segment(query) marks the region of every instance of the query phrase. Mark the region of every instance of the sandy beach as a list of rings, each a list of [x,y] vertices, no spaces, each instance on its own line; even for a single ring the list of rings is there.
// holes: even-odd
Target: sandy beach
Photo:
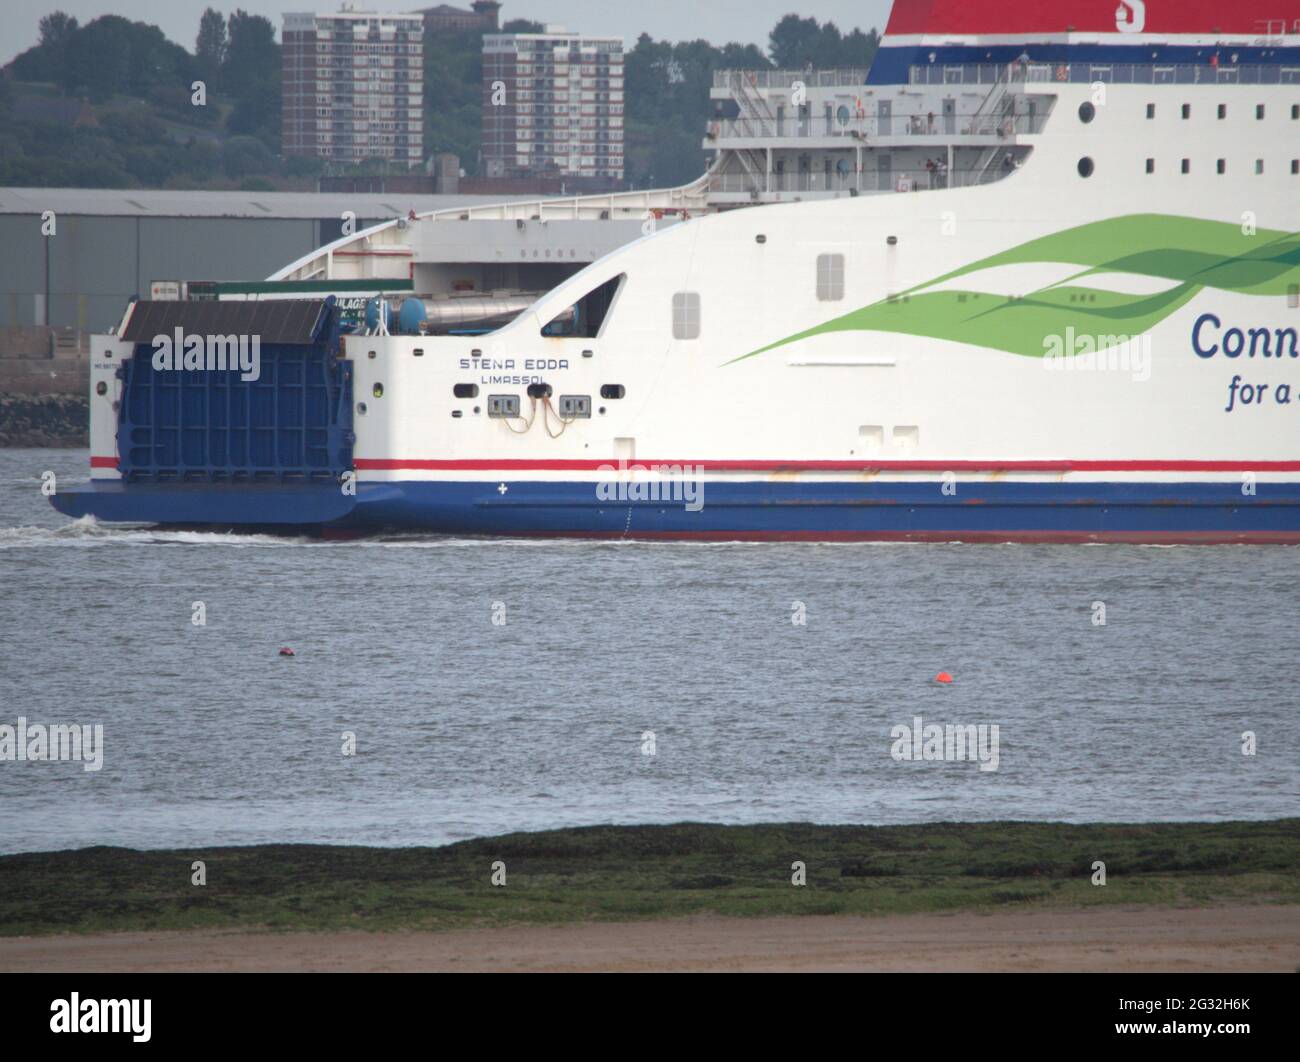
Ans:
[[[156,932],[0,939],[0,970],[113,972],[284,971],[700,971],[1042,971],[1131,972],[1154,971],[1294,971],[1300,964],[1300,906],[1245,905],[1194,909],[1116,908],[926,915],[795,917],[741,919],[707,916],[676,920],[400,933],[338,932],[334,933]]]

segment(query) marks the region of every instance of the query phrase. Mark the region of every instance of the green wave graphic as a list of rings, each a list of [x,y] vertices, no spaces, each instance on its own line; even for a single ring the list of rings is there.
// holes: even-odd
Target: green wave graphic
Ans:
[[[812,336],[842,331],[881,331],[950,340],[1032,357],[1042,357],[1049,337],[1064,335],[1069,328],[1079,335],[1136,336],[1146,332],[1207,288],[1259,296],[1282,295],[1300,282],[1300,234],[1262,228],[1247,236],[1238,225],[1170,215],[1129,215],[1083,225],[1045,236],[967,265],[889,298],[856,310],[733,359],[730,364]],[[1082,267],[1072,278],[1016,298],[959,289],[925,290],[994,266],[1068,262]],[[1175,282],[1175,286],[1156,295],[1137,295],[1100,291],[1072,283],[1085,277],[1110,272],[1136,274]]]

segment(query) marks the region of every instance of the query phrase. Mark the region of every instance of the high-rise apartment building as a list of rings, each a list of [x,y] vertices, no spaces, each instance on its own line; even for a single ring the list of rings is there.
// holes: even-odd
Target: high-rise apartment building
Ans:
[[[423,20],[420,14],[391,14],[345,10],[327,14],[285,14],[283,28],[283,87],[282,152],[285,156],[308,155],[350,164],[373,157],[416,166],[423,161]]]
[[[484,96],[483,101],[483,154],[487,177],[570,176],[622,181],[624,171],[624,108],[623,43],[620,38],[583,36],[547,26],[547,32],[485,35],[483,45]]]

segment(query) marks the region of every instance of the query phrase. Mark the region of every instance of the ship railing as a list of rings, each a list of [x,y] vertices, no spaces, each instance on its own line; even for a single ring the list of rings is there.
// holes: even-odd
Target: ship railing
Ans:
[[[757,89],[779,88],[788,89],[798,83],[808,87],[828,87],[865,85],[868,72],[867,68],[842,68],[790,70],[716,70],[713,76],[713,88],[732,88],[734,77],[744,77],[749,85]]]
[[[1063,83],[1168,84],[1300,84],[1300,66],[1277,64],[1230,64],[1223,63],[1177,64],[1161,63],[1141,64],[1074,62],[1059,63],[1029,62],[1005,64],[947,64],[915,65],[909,68],[909,83],[913,85],[995,85],[1002,72],[1008,73],[1011,81],[1035,84]]]
[[[867,142],[884,137],[925,136],[1008,136],[1040,133],[1045,125],[1047,114],[1040,111],[1032,113],[1023,110],[1018,113],[980,113],[976,111],[962,111],[955,114],[897,114],[887,117],[858,115],[805,117],[717,119],[709,123],[707,134],[710,139],[721,142],[732,139],[821,138],[843,138],[850,147],[853,141]]]
[[[998,166],[974,167],[947,173],[937,170],[915,169],[879,171],[866,169],[858,173],[834,171],[829,175],[822,172],[775,172],[765,175],[734,172],[712,174],[709,178],[709,193],[739,194],[757,198],[771,194],[801,193],[818,194],[864,194],[914,192],[990,184],[1009,176],[1017,166]]]

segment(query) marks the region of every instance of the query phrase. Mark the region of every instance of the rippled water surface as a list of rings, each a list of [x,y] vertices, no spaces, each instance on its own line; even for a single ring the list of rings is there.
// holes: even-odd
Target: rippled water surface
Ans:
[[[76,763],[0,762],[0,851],[42,850],[103,844],[149,847],[289,841],[408,845],[559,825],[682,821],[880,823],[989,819],[1108,821],[1265,818],[1300,814],[1300,700],[1295,629],[1300,610],[1300,550],[1274,547],[1194,547],[592,543],[395,536],[352,542],[112,529],[59,517],[40,494],[40,473],[52,469],[65,484],[86,477],[86,451],[0,451],[0,722],[103,724],[104,768],[89,773]],[[899,762],[891,757],[891,727],[924,722],[999,725],[999,770],[979,771],[974,763]],[[1255,732],[1258,754],[1242,756],[1242,732]],[[356,756],[341,755],[344,731],[356,734]],[[206,606],[206,627],[190,622],[196,601]],[[791,623],[796,601],[806,606],[806,626]],[[1095,601],[1105,602],[1106,625],[1093,625]],[[939,669],[956,676],[951,688],[932,682]],[[654,732],[654,756],[643,754],[645,731]]]

